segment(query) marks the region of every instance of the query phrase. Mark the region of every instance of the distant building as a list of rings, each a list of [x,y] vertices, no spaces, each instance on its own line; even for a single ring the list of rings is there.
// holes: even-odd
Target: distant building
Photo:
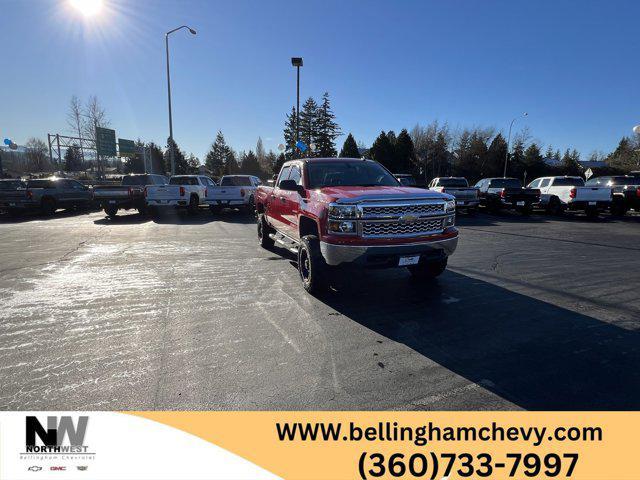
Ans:
[[[562,161],[556,158],[552,157],[548,157],[543,159],[544,163],[549,166],[553,167],[557,167],[561,165],[562,163]]]
[[[587,160],[583,161],[579,161],[579,163],[583,169],[594,168],[599,168],[606,167],[607,165],[608,164],[604,161],[592,161]]]

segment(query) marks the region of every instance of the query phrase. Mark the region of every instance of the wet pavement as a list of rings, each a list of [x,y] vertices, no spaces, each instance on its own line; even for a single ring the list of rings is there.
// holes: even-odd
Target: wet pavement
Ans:
[[[111,410],[154,409],[640,409],[640,217],[591,222],[579,216],[553,219],[538,215],[526,219],[515,215],[460,217],[461,239],[448,271],[434,284],[414,284],[405,270],[381,271],[341,275],[330,293],[318,300],[302,290],[292,257],[277,249],[271,252],[258,248],[253,219],[231,211],[215,217],[205,210],[196,216],[172,214],[151,221],[136,214],[124,214],[111,221],[100,212],[80,214],[60,212],[48,219],[33,216],[16,220],[0,217],[0,408],[5,410],[74,409]]]

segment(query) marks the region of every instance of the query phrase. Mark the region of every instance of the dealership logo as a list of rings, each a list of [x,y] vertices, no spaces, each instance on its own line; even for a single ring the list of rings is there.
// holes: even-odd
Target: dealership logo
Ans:
[[[29,468],[28,466],[28,471],[37,472],[42,470],[42,467],[40,466],[30,466]]]
[[[88,448],[84,443],[88,421],[88,416],[79,416],[75,424],[72,416],[47,416],[46,429],[35,416],[26,416],[26,453],[52,454],[69,453],[87,453]]]
[[[66,471],[66,467],[64,466],[51,466],[50,469],[50,471]]]
[[[77,470],[82,471],[86,471],[88,470],[88,466],[77,466]]]

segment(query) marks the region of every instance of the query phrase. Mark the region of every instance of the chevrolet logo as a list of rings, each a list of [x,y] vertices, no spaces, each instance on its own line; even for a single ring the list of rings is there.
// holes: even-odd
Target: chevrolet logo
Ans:
[[[410,223],[414,222],[418,220],[418,217],[414,215],[408,214],[407,215],[403,215],[399,217],[398,221],[401,223]]]

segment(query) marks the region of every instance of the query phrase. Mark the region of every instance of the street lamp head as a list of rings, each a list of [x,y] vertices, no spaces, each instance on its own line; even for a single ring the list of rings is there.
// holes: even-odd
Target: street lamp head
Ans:
[[[523,117],[527,117],[528,116],[528,112],[524,112],[523,115]]]
[[[292,57],[291,60],[292,65],[296,67],[300,67],[303,66],[303,58],[301,57]]]
[[[635,125],[637,126],[633,127],[633,132],[639,135],[640,135],[640,125]]]
[[[196,35],[197,34],[196,30],[192,29],[193,28],[188,27],[189,30],[192,35]]]

